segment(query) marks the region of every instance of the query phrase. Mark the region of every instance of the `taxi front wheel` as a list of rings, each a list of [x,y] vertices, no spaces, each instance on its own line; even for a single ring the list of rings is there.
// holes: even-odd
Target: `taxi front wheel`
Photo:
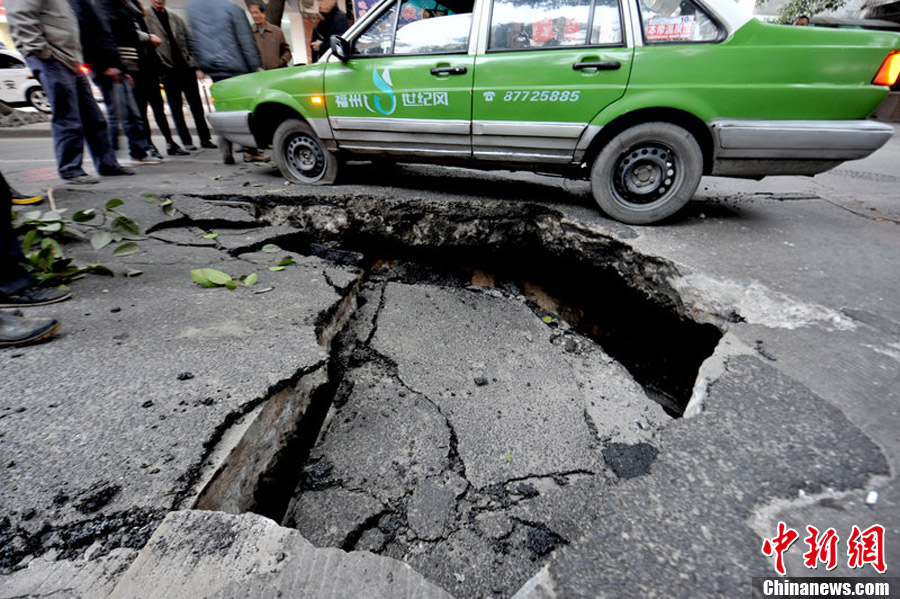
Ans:
[[[303,121],[291,119],[280,124],[274,133],[273,142],[273,158],[282,175],[291,182],[318,185],[326,185],[335,182],[338,168],[338,162],[335,156],[325,148],[310,126]]]
[[[702,152],[696,140],[686,129],[670,123],[648,122],[626,129],[611,140],[596,157],[591,170],[591,184],[593,196],[601,209],[612,218],[630,224],[650,224],[667,218],[682,208],[693,196],[701,179],[703,167]]]

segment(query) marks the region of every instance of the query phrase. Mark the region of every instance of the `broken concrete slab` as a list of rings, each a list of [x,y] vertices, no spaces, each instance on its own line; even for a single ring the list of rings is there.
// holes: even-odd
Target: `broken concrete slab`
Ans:
[[[777,372],[760,358],[737,355],[728,361],[725,373],[711,385],[705,411],[699,416],[674,422],[660,434],[661,450],[649,474],[622,483],[615,492],[601,497],[592,505],[602,525],[555,553],[548,566],[515,596],[520,599],[653,594],[663,585],[668,595],[699,597],[737,596],[749,593],[752,576],[774,576],[773,564],[760,553],[762,541],[750,528],[755,509],[773,497],[794,497],[802,488],[813,494],[829,488],[840,490],[860,488],[874,477],[888,474],[888,464],[878,448],[837,409],[796,381]]]
[[[215,512],[183,511],[169,514],[110,595],[110,599],[148,599],[178,597],[256,598],[269,597],[276,591],[287,597],[325,597],[355,599],[362,597],[390,599],[451,599],[450,595],[427,581],[409,566],[399,561],[365,552],[347,552],[331,548],[317,549],[294,530],[281,527],[266,518],[250,514],[235,516]]]
[[[97,557],[117,547],[142,546],[166,511],[178,505],[191,505],[265,407],[288,389],[311,393],[307,383],[323,372],[328,357],[323,333],[340,313],[352,286],[337,288],[327,280],[343,268],[312,257],[276,273],[213,248],[196,248],[150,239],[140,241],[140,253],[114,258],[109,248],[96,252],[86,242],[66,247],[79,263],[105,262],[119,273],[127,268],[143,271],[139,277],[92,277],[76,282],[71,301],[30,310],[33,315],[53,315],[65,324],[52,343],[0,352],[0,371],[16,374],[0,379],[0,448],[5,460],[0,493],[5,519],[0,526],[2,568],[15,568],[22,560],[56,549],[62,561],[78,558],[96,541],[102,546]],[[205,289],[191,282],[191,269],[213,267],[235,276],[257,272],[260,282],[253,287]],[[103,196],[78,195],[79,201],[106,202]],[[279,434],[287,435],[295,425],[292,419]],[[345,280],[360,276],[349,268]]]

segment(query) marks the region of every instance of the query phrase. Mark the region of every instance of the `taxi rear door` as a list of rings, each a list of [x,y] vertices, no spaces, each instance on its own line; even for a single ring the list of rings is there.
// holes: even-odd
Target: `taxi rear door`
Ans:
[[[624,95],[631,69],[633,53],[625,33],[630,30],[630,19],[617,0],[492,0],[484,9],[482,30],[477,54],[473,95],[473,151],[475,159],[505,162],[554,163],[562,164],[579,161],[591,137],[587,124],[604,108]]]

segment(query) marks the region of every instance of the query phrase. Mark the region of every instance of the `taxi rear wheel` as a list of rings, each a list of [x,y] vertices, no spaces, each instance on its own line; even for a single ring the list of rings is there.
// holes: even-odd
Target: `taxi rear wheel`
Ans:
[[[292,119],[281,123],[274,133],[273,142],[273,156],[277,166],[285,178],[296,183],[319,185],[331,184],[335,181],[338,168],[338,162],[335,156],[327,150],[308,124],[298,120]]]
[[[693,196],[702,177],[703,165],[702,151],[694,137],[686,129],[670,123],[650,122],[631,127],[614,137],[596,157],[591,172],[591,185],[595,200],[603,211],[612,218],[630,224],[650,224],[671,216],[683,207]]]

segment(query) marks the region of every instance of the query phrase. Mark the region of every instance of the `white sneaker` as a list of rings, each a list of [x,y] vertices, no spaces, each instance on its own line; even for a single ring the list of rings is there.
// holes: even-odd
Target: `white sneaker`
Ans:
[[[142,165],[143,164],[147,164],[147,162],[139,160],[133,158],[128,155],[122,156],[117,156],[117,161],[119,165],[128,168]]]

